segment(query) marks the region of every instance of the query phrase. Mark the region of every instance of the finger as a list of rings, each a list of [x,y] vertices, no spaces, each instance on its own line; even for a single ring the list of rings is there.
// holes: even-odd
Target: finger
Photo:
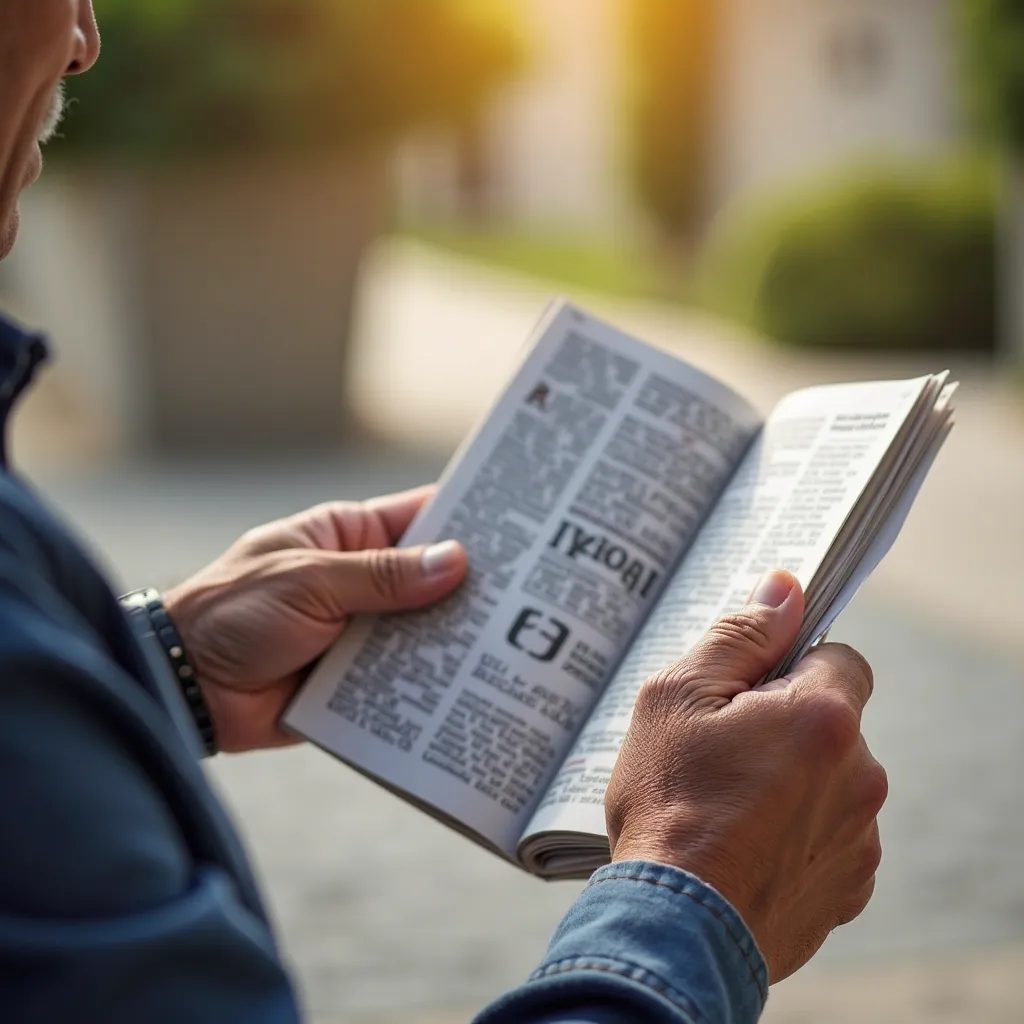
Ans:
[[[860,716],[873,693],[874,683],[873,671],[865,658],[852,648],[841,644],[827,644],[815,649],[795,667],[787,679],[791,686],[798,686],[809,692],[818,692],[842,699]]]
[[[431,546],[404,549],[384,548],[348,553],[324,552],[307,586],[318,596],[324,615],[340,618],[354,613],[399,611],[423,607],[448,594],[462,582],[467,570],[467,556],[461,545],[452,540]]]
[[[688,696],[703,705],[720,707],[739,694],[756,685],[782,658],[795,641],[801,626],[804,608],[803,592],[798,580],[788,572],[779,571],[768,574],[755,589],[748,604],[742,611],[719,620],[689,654],[660,677],[661,681],[683,689],[683,700]]]
[[[326,503],[253,531],[249,539],[250,549],[260,553],[292,546],[339,552],[356,551],[391,547],[399,541],[424,504],[437,491],[435,486],[425,486],[410,491],[360,502],[334,502]]]
[[[888,775],[883,765],[872,755],[865,738],[861,735],[857,754],[849,783],[851,806],[845,817],[850,824],[869,823],[877,836],[878,824],[878,817],[887,801],[889,794],[889,784]],[[836,822],[836,832],[843,827],[842,823]]]
[[[436,494],[437,489],[436,485],[425,485],[403,493],[372,499],[364,504],[367,512],[379,518],[391,544],[397,543],[427,502]]]
[[[300,685],[300,678],[296,676],[284,682],[253,691],[237,691],[219,686],[204,686],[204,694],[215,722],[219,749],[225,753],[240,753],[255,749],[271,749],[295,745],[303,741],[300,737],[282,730],[279,723],[284,710],[294,697]]]
[[[872,824],[860,848],[859,854],[854,865],[854,879],[859,880],[865,885],[873,882],[881,866],[883,859],[883,850],[879,825],[876,819]]]
[[[886,802],[889,794],[888,776],[883,766],[872,756],[863,735],[861,735],[842,783],[842,797],[833,800],[823,811],[832,840],[837,847],[852,850],[859,845],[866,830],[872,831],[877,841],[878,827],[878,817]]]

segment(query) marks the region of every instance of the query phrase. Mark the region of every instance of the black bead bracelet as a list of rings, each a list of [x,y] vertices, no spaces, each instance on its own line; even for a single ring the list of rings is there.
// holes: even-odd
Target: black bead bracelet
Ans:
[[[123,600],[130,600],[133,606],[144,608],[148,615],[151,627],[167,658],[195,724],[207,756],[213,756],[219,751],[213,719],[199,683],[195,669],[188,655],[181,637],[157,591],[151,589],[136,592]]]

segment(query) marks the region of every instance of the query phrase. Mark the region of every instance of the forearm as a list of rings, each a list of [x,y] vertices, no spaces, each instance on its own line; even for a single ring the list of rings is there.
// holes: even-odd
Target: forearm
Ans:
[[[697,879],[672,867],[629,861],[600,870],[558,928],[542,964],[525,985],[504,997],[477,1019],[477,1024],[625,1024],[640,1020],[670,1024],[752,1024],[759,1019],[767,996],[767,971],[762,957],[742,920],[724,899]]]

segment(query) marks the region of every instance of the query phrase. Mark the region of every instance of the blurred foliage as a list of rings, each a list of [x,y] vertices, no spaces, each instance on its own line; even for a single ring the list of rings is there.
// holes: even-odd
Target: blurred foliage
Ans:
[[[524,230],[521,226],[493,224],[484,228],[458,229],[448,225],[418,225],[404,229],[406,236],[475,262],[530,276],[566,290],[579,290],[630,299],[683,300],[684,290],[644,251],[638,251],[606,239],[592,239],[572,234],[542,233]]]
[[[543,234],[513,226],[491,225],[483,229],[458,230],[447,226],[412,226],[403,233],[429,245],[486,265],[537,278],[565,289],[577,289],[625,298],[680,299],[682,289],[674,285],[671,292],[666,277],[646,253],[634,251],[613,241],[563,234]]]
[[[960,0],[963,14],[971,93],[976,111],[985,129],[999,142],[1024,157],[1024,0]]]
[[[962,163],[936,169],[866,170],[831,179],[736,214],[715,235],[701,264],[699,291],[708,305],[781,342],[810,347],[995,351],[997,334],[996,203],[995,175],[987,165]]]
[[[95,0],[104,43],[101,57],[93,71],[68,83],[75,100],[63,129],[63,151],[156,159],[373,143],[417,124],[471,118],[494,89],[518,69],[524,57],[524,36],[507,0]]]
[[[628,81],[628,120],[630,168],[635,191],[643,207],[661,231],[672,239],[684,239],[691,234],[702,208],[710,123],[712,112],[717,9],[715,0],[626,0],[626,26]]]

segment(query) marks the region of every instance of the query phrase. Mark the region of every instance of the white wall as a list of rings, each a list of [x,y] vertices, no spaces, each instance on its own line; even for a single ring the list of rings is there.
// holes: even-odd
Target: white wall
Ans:
[[[953,0],[716,0],[722,8],[718,85],[708,191],[711,214],[737,196],[853,158],[876,156],[930,156],[954,147],[959,136]],[[488,133],[496,178],[495,211],[527,225],[564,226],[604,234],[635,220],[619,155],[618,127],[621,123],[623,42],[618,38],[621,0],[518,0],[540,46],[532,75],[512,88],[489,120]],[[407,211],[442,216],[457,209],[453,149],[444,139],[413,147],[401,163],[402,193]],[[846,80],[828,58],[836,39],[859,32],[872,33],[881,55],[878,71],[859,82]]]
[[[723,5],[719,102],[713,165],[713,200],[717,206],[740,194],[855,157],[880,155],[927,156],[948,150],[958,137],[954,30],[951,0],[719,0]],[[877,73],[856,81],[844,76],[829,55],[840,36],[848,40],[859,32],[871,32],[879,42],[881,58]]]
[[[618,3],[614,0],[522,0],[527,18],[535,25],[540,41],[536,72],[498,111],[493,122],[494,154],[503,175],[508,205],[529,222],[551,222],[598,228],[617,210],[621,190],[616,165],[616,108],[621,102],[619,91],[620,44],[616,37]]]

